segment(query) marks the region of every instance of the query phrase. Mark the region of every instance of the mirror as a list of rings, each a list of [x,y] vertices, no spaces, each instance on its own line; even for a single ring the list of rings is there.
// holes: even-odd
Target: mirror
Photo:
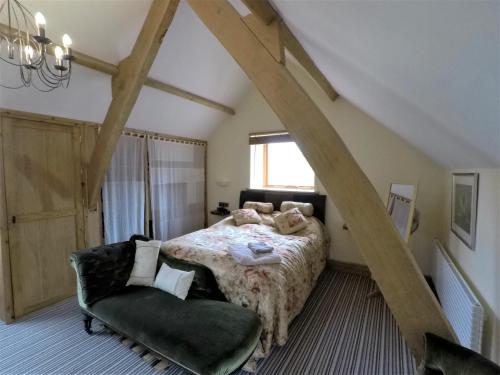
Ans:
[[[410,235],[413,231],[412,230],[415,213],[415,204],[417,193],[417,185],[407,184],[391,183],[389,191],[389,195],[387,205],[387,211],[398,231],[405,242],[408,242]]]

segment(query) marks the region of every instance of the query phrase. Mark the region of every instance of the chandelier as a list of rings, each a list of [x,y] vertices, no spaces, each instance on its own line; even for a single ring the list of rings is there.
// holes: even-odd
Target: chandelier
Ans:
[[[65,33],[62,38],[62,46],[53,43],[46,35],[46,21],[43,15],[39,12],[34,15],[17,0],[0,0],[0,39],[0,59],[15,69],[19,69],[20,79],[18,85],[11,85],[3,84],[0,76],[0,87],[15,89],[32,86],[41,91],[46,92],[51,91],[59,87],[68,87],[71,75],[71,63],[73,58],[71,48],[72,42],[70,37]]]

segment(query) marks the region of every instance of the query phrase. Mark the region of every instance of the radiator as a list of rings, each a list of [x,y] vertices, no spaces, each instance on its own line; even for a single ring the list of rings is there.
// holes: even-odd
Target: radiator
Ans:
[[[446,316],[454,330],[462,346],[466,347],[479,353],[481,352],[481,348],[484,314],[484,309],[454,264],[447,252],[438,240],[434,240],[435,247],[433,267],[433,279],[440,302]]]

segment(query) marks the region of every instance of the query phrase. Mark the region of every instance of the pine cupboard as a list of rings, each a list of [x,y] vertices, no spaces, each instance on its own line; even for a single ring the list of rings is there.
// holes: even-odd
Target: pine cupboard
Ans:
[[[0,129],[1,133],[0,152],[2,160],[0,169],[0,319],[9,322],[26,314],[75,294],[75,276],[68,263],[69,256],[75,249],[101,244],[102,234],[99,208],[93,212],[86,210],[86,187],[85,164],[95,141],[97,127],[90,124],[57,118],[3,110],[0,114]]]

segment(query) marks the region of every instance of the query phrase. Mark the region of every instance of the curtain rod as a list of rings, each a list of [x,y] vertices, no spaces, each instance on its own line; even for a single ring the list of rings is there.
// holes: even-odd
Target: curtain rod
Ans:
[[[141,138],[147,138],[155,140],[159,140],[180,143],[186,144],[190,144],[202,146],[207,146],[207,141],[183,137],[181,137],[164,134],[133,129],[126,129],[121,133],[124,135],[133,136]]]

